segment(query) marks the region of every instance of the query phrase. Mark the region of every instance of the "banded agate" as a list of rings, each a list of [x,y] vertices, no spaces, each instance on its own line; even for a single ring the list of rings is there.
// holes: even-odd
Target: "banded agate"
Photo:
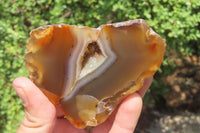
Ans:
[[[128,95],[138,90],[142,87],[144,79],[153,75],[158,69],[162,61],[166,45],[165,41],[149,27],[145,21],[141,19],[104,25],[97,28],[92,28],[81,26],[75,26],[63,24],[43,26],[33,30],[30,34],[31,37],[27,45],[27,52],[25,55],[26,66],[30,73],[30,78],[43,92],[53,104],[61,106],[67,119],[76,127],[80,128],[84,128],[87,126],[95,126],[105,121],[121,101]]]

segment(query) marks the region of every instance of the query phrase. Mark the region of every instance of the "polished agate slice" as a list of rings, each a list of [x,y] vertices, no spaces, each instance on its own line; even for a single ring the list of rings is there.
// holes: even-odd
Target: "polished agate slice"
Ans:
[[[158,69],[162,61],[166,45],[164,40],[149,27],[145,21],[140,19],[130,21],[104,25],[97,28],[92,28],[81,26],[75,26],[63,24],[43,26],[33,30],[30,34],[31,37],[27,46],[27,52],[25,56],[26,66],[30,73],[31,80],[39,87],[52,103],[61,106],[66,117],[73,125],[79,128],[84,128],[87,126],[95,126],[105,121],[121,101],[128,95],[138,90],[142,87],[144,79],[153,75]]]

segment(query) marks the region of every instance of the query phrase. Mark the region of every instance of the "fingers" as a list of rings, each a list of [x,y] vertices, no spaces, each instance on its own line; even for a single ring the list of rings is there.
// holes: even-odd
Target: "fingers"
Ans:
[[[137,92],[142,96],[140,97],[144,97],[145,94],[147,90],[150,86],[152,82],[153,78],[154,77],[150,77],[146,79],[145,78],[143,85],[143,87]]]
[[[55,123],[56,117],[56,110],[53,104],[51,104],[47,98],[43,94],[28,78],[22,77],[14,80],[13,84],[14,88],[21,99],[22,99],[25,110],[25,115],[21,125],[18,131],[18,132],[23,133],[30,133],[34,132],[34,133],[48,132],[52,132]]]
[[[56,122],[55,127],[53,131],[53,133],[87,133],[87,131],[83,129],[79,129],[74,127],[67,119],[58,119]]]
[[[142,100],[141,96],[137,93],[135,93],[130,95],[124,100],[123,100],[119,107],[118,112],[117,110],[116,116],[110,131],[109,133],[132,133],[137,125],[138,119],[140,115],[142,107]]]
[[[78,130],[70,125],[70,124],[67,120],[63,119],[56,120],[57,117],[61,117],[64,113],[61,111],[56,114],[56,109],[53,104],[51,104],[47,98],[43,94],[28,78],[22,78],[17,78],[13,83],[13,85],[17,93],[22,100],[25,108],[25,116],[19,129],[18,132],[23,133],[30,132],[28,133],[34,132],[32,133],[43,132],[52,132],[54,127],[58,127],[53,131],[66,131],[81,132],[86,132],[83,130]],[[141,112],[142,104],[142,98],[147,90],[151,83],[153,78],[151,77],[144,81],[144,84],[142,88],[136,93],[132,94],[122,101],[120,105],[118,110],[116,112],[116,116],[114,112],[112,115],[104,124],[100,125],[92,130],[92,132],[98,133],[98,131],[102,132],[103,131],[108,132],[110,129],[110,133],[120,132],[127,133],[132,133],[135,128],[136,125]],[[58,108],[57,108],[58,111],[60,109]]]

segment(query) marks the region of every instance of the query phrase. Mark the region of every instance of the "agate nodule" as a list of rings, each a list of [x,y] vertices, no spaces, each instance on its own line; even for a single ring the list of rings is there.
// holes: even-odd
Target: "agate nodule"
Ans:
[[[43,26],[33,30],[30,34],[31,37],[27,46],[27,52],[25,56],[26,66],[30,73],[31,80],[39,87],[52,103],[60,105],[69,121],[75,126],[79,128],[83,128],[87,126],[95,126],[105,121],[107,118],[113,111],[123,98],[132,93],[140,89],[143,84],[144,79],[153,75],[158,69],[162,61],[166,45],[164,40],[149,27],[145,21],[140,19],[112,24],[103,25],[98,28],[92,28],[80,26],[73,26],[64,24]]]

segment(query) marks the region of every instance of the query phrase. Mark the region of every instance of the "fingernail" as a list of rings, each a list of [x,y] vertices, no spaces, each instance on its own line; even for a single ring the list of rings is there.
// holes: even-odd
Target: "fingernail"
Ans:
[[[23,105],[27,105],[28,103],[28,101],[26,96],[22,88],[15,88],[16,91],[18,95],[22,100],[23,101]]]

